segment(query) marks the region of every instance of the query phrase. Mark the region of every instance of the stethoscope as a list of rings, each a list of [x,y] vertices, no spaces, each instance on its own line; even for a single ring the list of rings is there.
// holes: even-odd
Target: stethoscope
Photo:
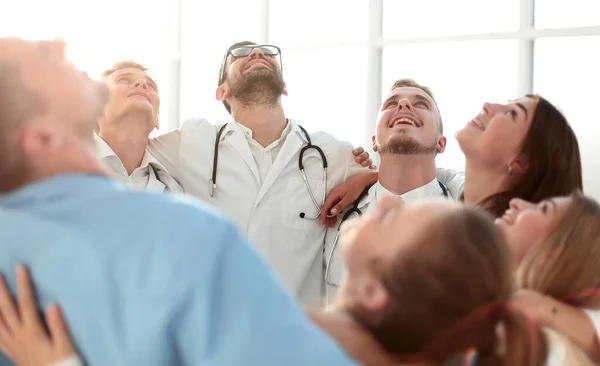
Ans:
[[[358,215],[359,218],[363,214],[359,206],[361,201],[368,193],[370,186],[363,191],[359,197],[354,203],[352,207],[342,216],[342,220],[338,226],[337,231],[331,250],[328,255],[325,265],[325,280],[326,284],[330,286],[339,287],[339,283],[334,282],[330,280],[330,266],[333,255],[339,241],[340,229],[343,223],[348,219],[354,214]],[[449,196],[447,187],[442,183],[438,181],[439,185],[442,190],[442,193],[445,198],[448,198]]]
[[[325,200],[327,187],[327,173],[328,163],[324,153],[320,147],[312,144],[312,141],[309,134],[302,126],[298,125],[302,132],[307,142],[307,143],[300,151],[298,161],[299,169],[308,192],[313,203],[319,212],[313,217],[307,217],[305,212],[301,212],[299,215],[300,218],[304,218],[314,220],[319,218]],[[323,188],[321,205],[318,203],[314,195],[307,178],[304,167],[303,160],[305,152],[311,149],[313,149],[320,155],[323,167]],[[217,188],[217,181],[216,183],[218,162],[219,146],[221,136],[228,124],[223,124],[218,130],[214,147],[212,174],[209,180],[209,194],[212,198]],[[286,119],[286,123],[290,123],[288,119]]]

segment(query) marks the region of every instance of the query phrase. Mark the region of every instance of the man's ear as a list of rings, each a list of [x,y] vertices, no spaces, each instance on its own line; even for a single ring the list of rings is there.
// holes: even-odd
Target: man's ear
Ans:
[[[32,122],[28,124],[25,128],[23,128],[19,136],[20,144],[25,152],[34,155],[43,154],[47,154],[48,151],[60,146],[63,142],[63,136],[50,126],[49,124]]]
[[[282,94],[283,95],[288,96],[287,88],[285,82],[283,87]]]
[[[378,152],[378,146],[376,141],[376,137],[374,134],[372,137],[372,148],[374,152]]]
[[[443,136],[441,136],[438,141],[436,149],[437,154],[438,153],[443,153],[445,150],[446,145],[447,141],[445,137]]]
[[[223,86],[222,85],[218,87],[217,87],[215,95],[217,100],[220,101],[225,101],[229,95],[229,91]]]

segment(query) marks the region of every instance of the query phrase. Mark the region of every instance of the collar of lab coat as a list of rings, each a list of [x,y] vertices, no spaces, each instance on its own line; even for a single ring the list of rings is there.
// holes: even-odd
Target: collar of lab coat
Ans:
[[[119,163],[121,161],[120,159],[108,144],[100,137],[97,135],[95,140],[97,151],[98,157],[103,160],[106,159],[118,159]],[[140,168],[144,168],[151,164],[157,171],[161,171],[167,172],[166,170],[152,154],[146,149],[143,159],[140,165]]]
[[[230,136],[235,133],[239,133],[245,135],[249,140],[252,139],[253,134],[252,130],[236,121],[230,121],[226,126],[220,138],[219,142],[222,142],[226,138]],[[289,118],[288,123],[284,129],[280,138],[280,141],[284,141],[289,134],[294,134],[300,137],[303,143],[308,143],[306,137],[300,128],[297,122],[291,118]]]
[[[433,180],[423,186],[414,189],[399,196],[404,202],[413,202],[428,197],[443,197],[443,192],[436,177]],[[373,208],[379,199],[386,196],[398,196],[383,187],[378,180],[369,190],[367,197],[359,207],[363,208],[369,204],[369,208]]]

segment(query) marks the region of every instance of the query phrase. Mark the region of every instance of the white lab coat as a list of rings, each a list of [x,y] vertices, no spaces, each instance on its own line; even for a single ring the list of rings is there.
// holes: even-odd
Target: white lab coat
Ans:
[[[336,284],[340,284],[344,271],[344,265],[341,251],[340,242],[333,248],[335,238],[338,233],[341,223],[341,219],[348,210],[347,208],[338,218],[336,226],[328,231],[325,242],[324,269],[329,265],[329,282]],[[438,179],[434,178],[431,182],[399,196],[403,201],[407,203],[430,197],[445,197],[444,192],[439,183]],[[370,209],[374,207],[378,199],[385,195],[394,195],[388,191],[377,182],[369,190],[367,195],[359,202],[358,207],[362,213],[366,213]],[[448,198],[453,199],[458,196],[456,189],[463,186],[455,178],[459,173],[442,169],[438,169],[437,176],[454,183],[453,188],[455,192],[447,188]],[[337,293],[339,287],[325,283],[323,296],[325,305],[331,304]],[[351,214],[347,220],[358,218],[358,214]]]
[[[298,166],[299,151],[307,142],[296,121],[290,120],[291,129],[270,169],[262,183],[250,146],[240,126],[234,122],[228,123],[221,136],[219,147],[217,178],[217,187],[213,198],[209,194],[209,182],[212,172],[215,141],[218,127],[205,120],[192,120],[184,123],[182,128],[153,139],[149,142],[149,150],[183,186],[186,192],[207,202],[222,211],[233,220],[279,277],[290,292],[304,305],[320,305],[323,288],[323,247],[326,229],[319,221],[299,217],[300,213],[305,212],[308,217],[316,216],[318,212],[309,195]],[[322,149],[328,161],[328,177],[326,193],[356,173],[369,170],[355,163],[351,144],[336,140],[329,134],[320,132],[310,134],[313,143]],[[303,161],[308,179],[317,202],[321,203],[323,199],[323,164],[315,150],[311,149],[305,152]]]
[[[146,151],[139,167],[134,170],[131,175],[128,173],[120,159],[108,144],[101,137],[96,137],[95,141],[98,156],[106,170],[112,177],[131,188],[136,189],[155,192],[160,192],[183,193],[183,189],[181,186],[158,161],[152,154]]]

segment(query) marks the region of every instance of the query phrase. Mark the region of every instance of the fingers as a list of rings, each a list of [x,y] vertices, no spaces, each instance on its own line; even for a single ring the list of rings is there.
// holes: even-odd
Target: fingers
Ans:
[[[34,330],[42,329],[37,309],[36,301],[35,301],[30,278],[27,270],[22,265],[18,265],[16,270],[17,296],[20,316],[22,323],[33,327]]]
[[[11,296],[5,281],[3,277],[0,274],[0,316],[1,326],[7,328],[0,330],[0,334],[4,330],[10,333],[11,329],[15,329],[20,326],[20,321],[19,316],[17,312],[16,306]]]
[[[325,226],[329,228],[333,228],[337,222],[337,216],[332,216],[334,217],[326,217],[324,224]]]
[[[65,357],[74,353],[74,348],[65,322],[62,313],[57,305],[53,304],[46,309],[46,320],[52,341],[60,353],[60,356]]]
[[[322,206],[320,218],[321,224],[326,225],[329,218],[327,216],[331,214],[335,215],[337,215],[330,212],[331,208],[343,198],[344,197],[337,193],[335,189],[334,189],[327,198]]]
[[[376,165],[373,164],[369,166],[369,169],[373,170],[377,170],[377,169]]]
[[[355,158],[354,158],[357,163],[365,167],[372,165],[373,161],[369,157],[370,155],[366,152],[363,151],[363,152],[357,155],[355,153]]]
[[[364,149],[362,147],[358,147],[356,148],[351,152],[356,156],[357,156],[361,155],[364,151]]]

